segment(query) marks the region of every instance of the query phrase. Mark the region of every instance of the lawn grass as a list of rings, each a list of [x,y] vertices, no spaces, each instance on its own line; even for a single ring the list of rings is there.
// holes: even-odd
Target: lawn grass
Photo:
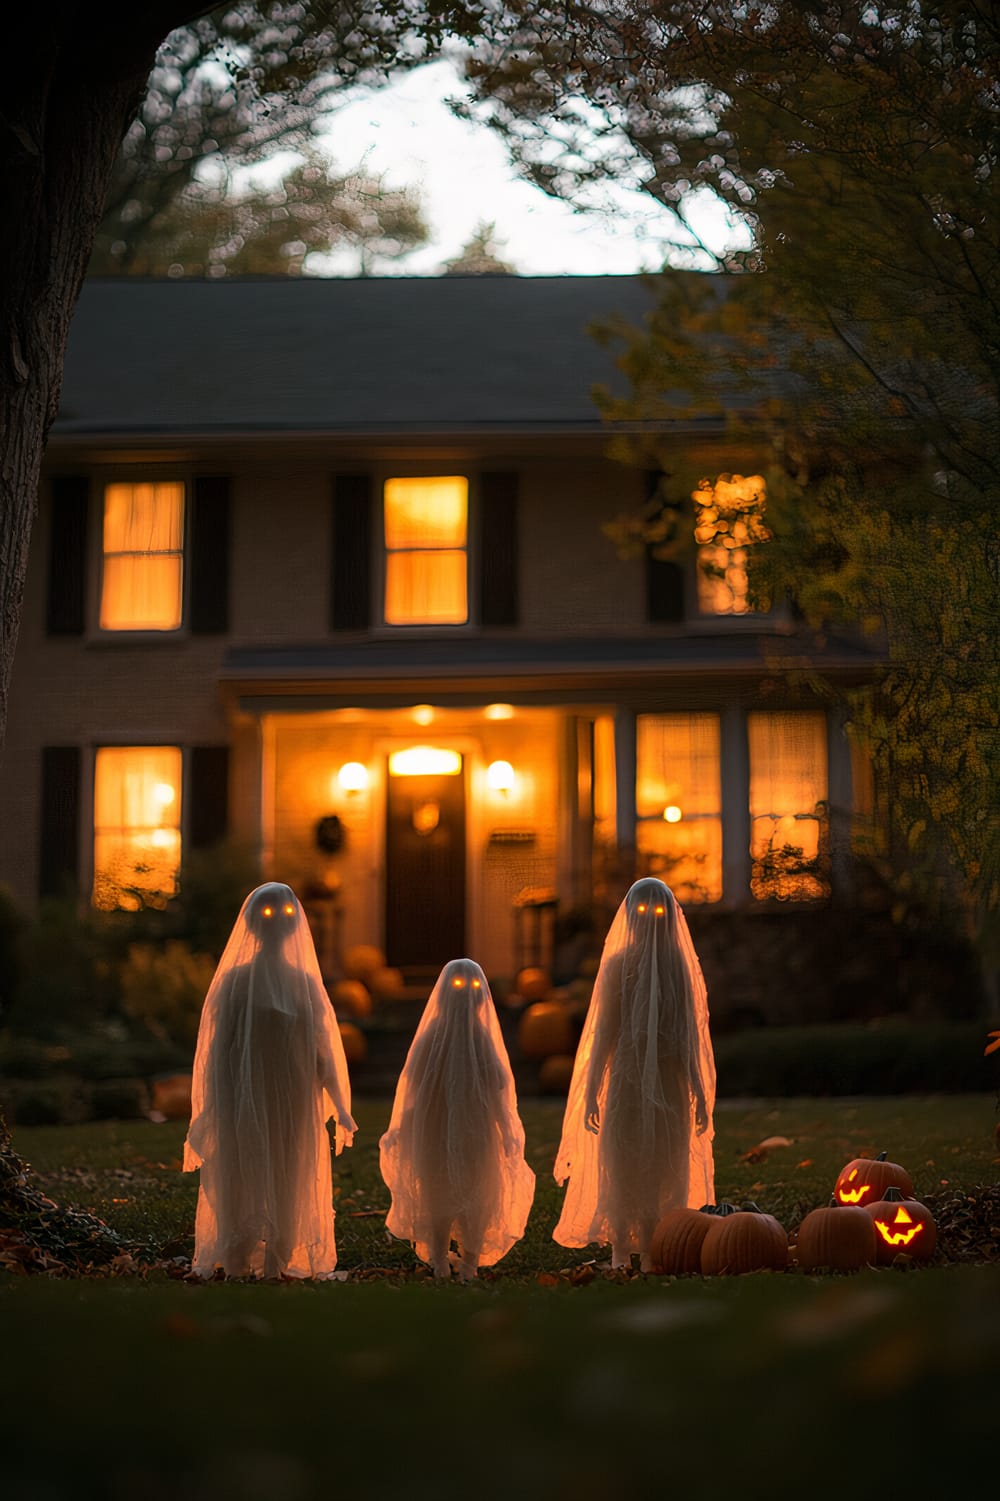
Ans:
[[[319,1501],[335,1495],[593,1501],[684,1492],[712,1497],[736,1485],[743,1497],[870,1495],[902,1487],[907,1498],[963,1491],[995,1459],[1000,1390],[1000,1276],[996,1265],[939,1263],[820,1278],[797,1272],[730,1278],[613,1277],[583,1267],[603,1253],[565,1250],[550,1240],[561,1193],[550,1178],[561,1113],[559,1102],[526,1101],[522,1109],[538,1188],[527,1234],[490,1277],[466,1288],[417,1276],[412,1250],[386,1238],[376,1145],[390,1105],[361,1100],[357,1146],[335,1162],[341,1282],[319,1284],[190,1283],[159,1269],[142,1276],[90,1279],[0,1276],[0,1496],[13,1501]],[[997,1182],[994,1096],[728,1102],[716,1115],[717,1199],[754,1200],[792,1229],[807,1209],[827,1201],[837,1171],[850,1157],[882,1150],[911,1170],[918,1198]],[[14,1143],[46,1193],[97,1212],[120,1232],[181,1258],[189,1246],[198,1178],[178,1172],[183,1125],[127,1122],[14,1130]],[[765,1138],[779,1136],[792,1144],[743,1160]]]

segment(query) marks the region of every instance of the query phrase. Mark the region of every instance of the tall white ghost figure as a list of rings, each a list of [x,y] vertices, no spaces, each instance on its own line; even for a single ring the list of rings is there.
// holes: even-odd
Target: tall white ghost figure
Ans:
[[[458,1247],[458,1272],[464,1281],[476,1277],[479,1266],[493,1266],[523,1235],[535,1188],[535,1175],[524,1159],[524,1131],[518,1112],[514,1079],[486,976],[476,962],[463,957],[444,965],[422,1014],[397,1085],[389,1127],[380,1142],[380,1166],[392,1200],[386,1224],[391,1234],[414,1243],[418,1257],[430,1264],[436,1277],[450,1277],[450,1242]]]
[[[700,1206],[714,1200],[713,1127],[715,1072],[705,983],[683,912],[665,883],[648,877],[632,885],[609,928],[574,1064],[554,1173],[557,1183],[569,1183],[553,1238],[562,1245],[611,1244],[613,1266],[627,1266],[638,1251],[642,1270],[650,1269],[649,1246],[657,1220],[672,1206]]]
[[[326,992],[305,913],[288,885],[267,882],[247,896],[208,991],[201,1016],[192,1081],[192,1116],[184,1150],[184,1171],[201,1170],[195,1230],[194,1273],[208,1278],[220,1267],[230,1276],[329,1276],[337,1264],[331,1179],[331,1149],[325,1121],[334,1118],[336,1153],[352,1142],[355,1131],[346,1058],[334,1011]]]

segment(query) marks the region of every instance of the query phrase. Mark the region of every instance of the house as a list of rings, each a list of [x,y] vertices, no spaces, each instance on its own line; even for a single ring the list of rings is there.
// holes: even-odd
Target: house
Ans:
[[[852,826],[867,792],[836,714],[800,685],[814,668],[842,683],[865,678],[874,658],[861,640],[813,642],[786,612],[747,609],[743,549],[713,554],[694,543],[683,560],[621,556],[601,527],[648,495],[648,475],[612,461],[590,387],[617,380],[612,357],[587,330],[615,313],[639,324],[651,300],[641,277],[87,282],[71,330],[60,409],[48,446],[12,692],[2,787],[1,881],[25,907],[70,885],[108,908],[174,890],[186,852],[227,838],[256,851],[262,875],[288,880],[307,902],[325,972],[336,975],[345,947],[372,943],[409,977],[422,978],[455,955],[473,954],[492,976],[511,976],[526,963],[555,964],[577,913],[610,913],[637,869],[662,873],[689,911],[724,936],[761,914],[780,933],[830,932],[826,909],[850,899]],[[702,470],[709,502],[724,504],[744,483],[759,490],[758,455],[731,447],[721,418],[691,416],[671,424],[669,442]],[[745,972],[725,989],[730,1011],[755,1005]],[[797,1000],[829,1015],[838,1002]]]

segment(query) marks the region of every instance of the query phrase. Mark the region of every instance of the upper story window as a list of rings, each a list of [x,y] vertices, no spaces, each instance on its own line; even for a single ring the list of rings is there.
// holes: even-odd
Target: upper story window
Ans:
[[[395,626],[465,624],[469,618],[468,585],[468,481],[462,476],[391,478],[384,483],[383,496],[385,567],[383,622]]]
[[[722,474],[714,480],[703,479],[692,495],[695,508],[695,541],[697,545],[697,592],[700,613],[710,615],[743,615],[767,607],[766,602],[753,606],[749,603],[747,567],[749,548],[770,536],[762,520],[766,499],[765,480],[759,475]]]
[[[181,850],[182,751],[174,746],[102,747],[96,751],[94,785],[94,906],[105,909],[137,910],[143,905],[161,905],[176,892]]]
[[[751,892],[756,899],[813,900],[829,894],[828,843],[828,769],[826,717],[822,711],[789,711],[785,712],[751,712],[747,718],[750,780],[749,791],[751,825]]]
[[[646,872],[661,876],[681,902],[717,902],[722,898],[722,819],[719,715],[712,713],[678,713],[637,716],[636,779],[637,846]]]
[[[104,488],[102,570],[100,616],[100,629],[108,631],[172,631],[181,627],[183,606],[184,486],[182,482],[112,483]]]

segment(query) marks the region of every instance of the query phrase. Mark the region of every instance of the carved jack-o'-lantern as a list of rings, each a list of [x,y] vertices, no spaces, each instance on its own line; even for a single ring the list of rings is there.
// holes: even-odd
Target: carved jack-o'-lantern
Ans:
[[[881,1199],[885,1190],[891,1186],[898,1187],[905,1196],[912,1196],[913,1186],[909,1173],[898,1164],[887,1161],[887,1154],[883,1151],[874,1159],[858,1158],[851,1161],[842,1169],[835,1184],[834,1193],[837,1202],[842,1205],[860,1205],[864,1207]]]
[[[901,1253],[916,1259],[925,1260],[930,1258],[936,1246],[937,1236],[936,1224],[929,1209],[914,1198],[905,1198],[897,1187],[889,1187],[882,1200],[867,1207],[867,1212],[873,1220],[876,1232],[877,1259],[880,1264],[889,1264]]]

